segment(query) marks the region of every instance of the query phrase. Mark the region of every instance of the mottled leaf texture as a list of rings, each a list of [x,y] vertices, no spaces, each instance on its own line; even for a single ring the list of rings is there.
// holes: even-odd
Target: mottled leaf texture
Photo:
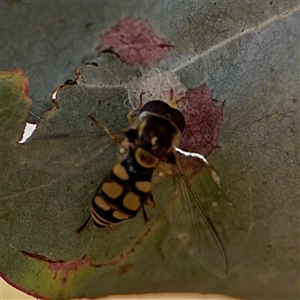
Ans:
[[[188,292],[217,293],[241,298],[262,299],[299,299],[299,293],[299,98],[299,1],[198,1],[82,1],[75,4],[68,1],[45,2],[1,1],[1,69],[10,71],[1,73],[0,82],[1,101],[0,108],[1,152],[0,166],[1,186],[1,208],[0,271],[3,278],[17,288],[37,297],[47,299],[93,298],[113,294],[165,292]],[[127,88],[131,80],[155,69],[175,73],[187,89],[184,111],[188,125],[180,145],[184,149],[208,155],[209,167],[202,163],[197,167],[194,158],[180,160],[196,194],[212,221],[226,251],[228,262],[227,276],[219,277],[205,269],[195,254],[197,250],[188,232],[193,230],[187,220],[196,206],[183,206],[178,196],[174,196],[174,182],[169,175],[156,176],[152,188],[157,207],[146,209],[150,221],[145,225],[142,214],[121,224],[100,230],[91,223],[78,235],[74,232],[86,220],[94,191],[119,157],[119,147],[87,117],[92,113],[114,133],[128,125]],[[138,30],[145,27],[145,40],[154,42],[148,50],[154,51],[157,41],[164,43],[165,52],[151,61],[144,61],[142,55],[134,62],[130,47],[121,47],[122,55],[115,50],[109,36],[116,29],[128,31],[128,25]],[[28,113],[30,120],[39,120],[37,130],[31,139],[24,144],[19,144]],[[51,109],[50,93],[69,78],[68,82],[60,88]],[[99,44],[104,47],[100,56],[96,48]],[[140,34],[138,39],[130,39],[130,43],[143,40]],[[122,59],[124,52],[131,60]]]
[[[156,35],[151,26],[145,19],[138,19],[134,20],[130,18],[123,19],[109,31],[101,36],[101,44],[97,47],[97,51],[101,52],[110,51],[118,55],[121,61],[131,65],[138,65],[136,64],[146,65],[151,63],[155,63],[164,57],[172,45]]]

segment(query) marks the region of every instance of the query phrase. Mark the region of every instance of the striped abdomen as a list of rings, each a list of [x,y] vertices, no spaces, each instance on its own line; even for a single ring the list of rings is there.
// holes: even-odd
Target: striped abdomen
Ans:
[[[111,173],[106,177],[97,190],[92,201],[91,208],[91,215],[94,222],[97,227],[104,227],[108,225],[120,222],[126,219],[134,217],[148,199],[152,199],[151,188],[151,179],[153,171],[153,168],[145,168],[136,162],[133,151],[130,152],[125,159],[114,167]]]

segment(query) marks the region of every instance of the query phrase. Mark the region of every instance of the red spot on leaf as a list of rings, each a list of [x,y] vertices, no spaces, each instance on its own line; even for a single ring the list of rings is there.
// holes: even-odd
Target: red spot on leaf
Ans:
[[[180,148],[186,151],[199,153],[206,157],[216,148],[218,147],[218,140],[220,128],[223,120],[224,102],[220,105],[217,105],[217,100],[212,98],[213,91],[208,88],[206,84],[204,84],[197,88],[189,89],[186,93],[187,101],[188,105],[182,109],[186,122],[186,126],[180,140]],[[203,164],[200,160],[198,166],[195,159],[193,159],[182,157],[181,164],[186,167],[191,168],[195,171]]]
[[[49,264],[49,269],[55,272],[55,277],[59,272],[64,273],[71,273],[81,267],[89,265],[89,264],[86,260],[82,259],[78,260],[76,260],[51,262]],[[66,277],[63,277],[63,281],[65,282],[66,281]]]
[[[100,45],[95,49],[99,52],[111,51],[120,57],[120,60],[130,65],[145,65],[157,62],[164,57],[172,45],[170,43],[156,35],[151,26],[147,21],[141,18],[134,20],[128,17],[118,23],[107,32],[101,36],[102,40]]]
[[[127,274],[132,268],[133,270],[133,265],[131,264],[123,264],[125,265],[121,265],[119,268],[120,274],[122,275]]]
[[[67,280],[67,275],[75,271],[79,268],[84,266],[88,266],[91,264],[83,257],[82,259],[66,261],[58,260],[59,261],[54,261],[42,255],[25,251],[20,250],[21,253],[25,255],[40,261],[46,262],[48,264],[48,268],[54,273],[54,280],[60,272],[63,275],[61,279],[61,280],[64,284]]]
[[[17,67],[9,71],[4,71],[3,73],[6,78],[14,78],[19,77],[22,82],[23,86],[22,87],[22,96],[28,96],[29,90],[29,79],[24,73],[22,69],[18,67]],[[31,105],[32,101],[32,100],[28,98],[27,100],[30,102]]]
[[[23,77],[24,86],[23,87],[24,94],[22,95],[27,96],[28,96],[29,90],[29,78],[26,76],[21,68],[17,68],[13,69],[13,71],[15,74],[21,75],[19,76]]]

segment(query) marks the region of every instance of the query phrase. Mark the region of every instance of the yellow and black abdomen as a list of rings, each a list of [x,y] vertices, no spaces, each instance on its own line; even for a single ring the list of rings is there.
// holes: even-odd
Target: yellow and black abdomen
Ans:
[[[98,227],[103,227],[120,222],[126,219],[134,217],[148,199],[152,198],[151,189],[151,179],[153,171],[153,168],[145,168],[136,162],[134,152],[131,150],[125,159],[114,167],[113,169],[103,181],[96,192],[91,205],[91,214],[94,224]]]

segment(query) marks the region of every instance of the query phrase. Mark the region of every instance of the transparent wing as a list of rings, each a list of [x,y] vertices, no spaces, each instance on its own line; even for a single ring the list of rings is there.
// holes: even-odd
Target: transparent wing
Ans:
[[[212,222],[204,208],[199,198],[194,191],[182,168],[176,163],[174,166],[174,174],[173,178],[177,193],[176,198],[178,199],[171,210],[172,217],[170,234],[165,243],[164,247],[167,251],[168,254],[177,247],[181,247],[185,250],[187,255],[195,257],[204,267],[218,277],[224,277],[227,272],[227,257],[220,239],[216,230]]]
[[[72,174],[78,173],[95,172],[100,168],[104,168],[104,170],[110,169],[112,164],[114,164],[118,157],[119,151],[119,147],[116,142],[111,139],[106,132],[99,132],[101,133],[91,132],[93,133],[65,134],[41,135],[38,134],[20,147],[24,148],[21,159],[23,159],[30,168],[47,170],[48,173],[52,173],[58,176],[72,172]],[[124,138],[124,134],[117,132],[116,135],[117,135]]]

